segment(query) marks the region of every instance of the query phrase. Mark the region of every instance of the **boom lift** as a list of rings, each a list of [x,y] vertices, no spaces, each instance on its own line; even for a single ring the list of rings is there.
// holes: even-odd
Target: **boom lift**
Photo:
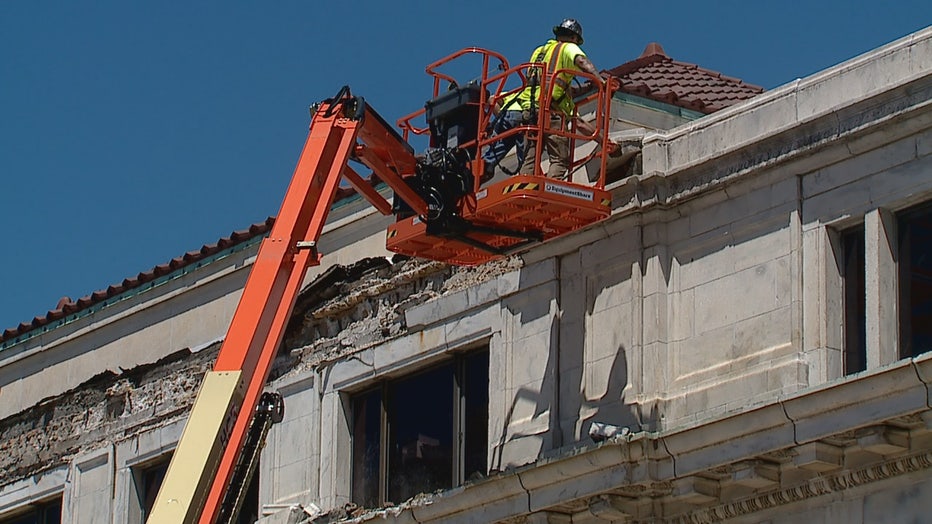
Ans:
[[[394,252],[461,265],[476,265],[498,258],[528,244],[552,239],[609,217],[611,195],[604,189],[611,90],[594,77],[589,94],[577,103],[596,107],[594,124],[602,141],[588,156],[573,161],[573,169],[593,161],[600,166],[598,180],[591,186],[540,177],[539,157],[536,175],[518,175],[480,188],[484,166],[479,152],[495,140],[486,134],[496,101],[524,87],[530,68],[541,68],[541,99],[538,123],[512,130],[539,142],[546,133],[563,133],[573,141],[593,138],[570,131],[549,130],[539,124],[550,121],[549,81],[562,71],[546,71],[546,64],[525,64],[512,68],[500,54],[478,48],[466,48],[426,67],[433,80],[433,93],[424,108],[397,121],[402,133],[389,126],[363,99],[344,87],[335,96],[313,106],[309,134],[270,235],[263,240],[213,370],[207,373],[152,510],[148,523],[234,522],[239,505],[236,494],[247,484],[269,425],[283,417],[281,398],[262,391],[308,268],[321,262],[317,244],[341,180],[345,181],[382,213],[397,216],[387,231],[386,247]],[[441,68],[467,55],[481,58],[481,75],[462,86]],[[365,166],[394,192],[394,202],[388,201],[348,163],[350,159]],[[416,155],[408,140],[412,134],[429,134],[430,146],[424,155]],[[419,128],[412,121],[423,114],[428,124]]]

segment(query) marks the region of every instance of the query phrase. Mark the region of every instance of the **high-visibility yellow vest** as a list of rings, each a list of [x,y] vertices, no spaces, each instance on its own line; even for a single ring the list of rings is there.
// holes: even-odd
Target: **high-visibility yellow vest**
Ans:
[[[547,74],[549,78],[555,71],[564,69],[579,70],[575,63],[576,56],[585,55],[576,44],[568,42],[561,42],[552,39],[543,45],[536,48],[531,57],[530,63],[547,63]],[[507,98],[503,102],[503,108],[507,110],[516,109],[515,103],[519,104],[521,110],[529,110],[539,106],[541,95],[540,69],[531,69],[528,73],[528,86],[518,93]],[[575,107],[572,97],[569,92],[570,84],[574,75],[565,71],[554,78],[551,88],[552,98],[552,106],[568,116],[572,115]]]

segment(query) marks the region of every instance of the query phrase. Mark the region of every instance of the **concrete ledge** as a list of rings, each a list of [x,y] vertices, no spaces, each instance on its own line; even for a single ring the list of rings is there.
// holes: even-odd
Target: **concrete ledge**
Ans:
[[[795,424],[795,439],[797,443],[807,443],[839,432],[840,428],[857,428],[882,420],[914,413],[928,408],[928,387],[920,378],[912,360],[904,360],[881,369],[848,377],[840,381],[785,399],[781,403],[787,417]],[[932,362],[927,357],[923,362]]]
[[[406,325],[410,331],[460,316],[474,309],[499,301],[503,298],[516,293],[556,279],[556,264],[554,260],[548,259],[521,268],[493,279],[454,293],[436,298],[425,303],[411,307],[404,312]]]
[[[26,503],[41,500],[47,497],[62,493],[63,488],[69,477],[69,466],[61,466],[61,467],[33,477],[16,482],[4,488],[0,494],[0,515],[13,509],[21,507]]]
[[[703,162],[786,130],[796,128],[800,124],[832,113],[838,110],[932,73],[932,26],[804,79],[798,80],[706,117],[667,132],[648,133],[644,140],[644,172],[658,171],[665,172],[677,171]]]
[[[692,428],[661,436],[664,445],[675,461],[675,476],[679,477],[697,472],[723,464],[769,452],[795,443],[793,424],[787,417],[781,405],[772,404],[733,416],[702,424]]]

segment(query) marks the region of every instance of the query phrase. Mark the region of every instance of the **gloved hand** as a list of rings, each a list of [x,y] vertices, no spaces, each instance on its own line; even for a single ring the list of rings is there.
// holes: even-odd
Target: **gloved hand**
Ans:
[[[621,145],[611,140],[607,140],[605,146],[605,150],[607,154],[611,157],[621,156],[622,152],[622,148]]]

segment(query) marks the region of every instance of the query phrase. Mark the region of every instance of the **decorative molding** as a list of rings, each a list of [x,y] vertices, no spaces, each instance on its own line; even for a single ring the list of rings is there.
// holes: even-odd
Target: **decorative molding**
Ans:
[[[838,492],[847,491],[860,486],[932,468],[932,452],[924,452],[853,470],[844,471],[836,474],[816,477],[803,484],[708,508],[699,509],[687,514],[663,520],[672,524],[686,524],[719,522],[794,503]]]

